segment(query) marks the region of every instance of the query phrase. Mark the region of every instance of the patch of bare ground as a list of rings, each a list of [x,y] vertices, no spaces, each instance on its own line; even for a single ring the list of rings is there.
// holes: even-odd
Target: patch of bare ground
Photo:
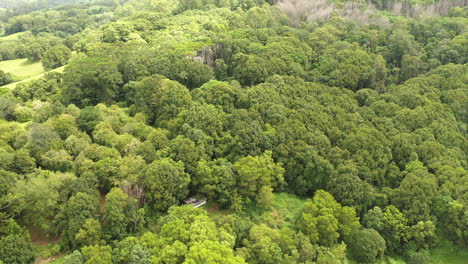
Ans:
[[[47,258],[43,258],[39,257],[36,261],[36,264],[40,264],[49,263],[54,261],[58,259],[59,258],[63,257],[66,254],[57,254],[59,255],[55,255]]]

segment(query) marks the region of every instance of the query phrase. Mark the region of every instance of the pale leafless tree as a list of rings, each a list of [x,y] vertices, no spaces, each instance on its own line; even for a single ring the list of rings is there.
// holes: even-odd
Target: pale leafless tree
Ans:
[[[375,6],[370,3],[354,2],[347,2],[343,7],[339,9],[329,0],[276,0],[277,4],[290,19],[292,24],[297,24],[301,21],[325,20],[329,19],[332,13],[336,11],[344,18],[359,24],[377,24],[385,26],[389,23],[387,19],[377,15],[377,10]],[[397,15],[412,17],[442,15],[447,15],[451,8],[457,6],[463,7],[468,5],[468,0],[438,0],[434,3],[429,5],[412,5],[407,0],[395,2],[388,8]]]

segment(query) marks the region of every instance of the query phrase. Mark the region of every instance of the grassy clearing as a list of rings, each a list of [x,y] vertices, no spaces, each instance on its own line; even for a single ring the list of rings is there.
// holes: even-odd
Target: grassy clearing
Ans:
[[[272,202],[271,210],[264,212],[261,217],[261,222],[265,222],[270,226],[278,228],[285,227],[293,227],[299,217],[304,205],[306,199],[304,199],[294,195],[286,193],[276,193]]]
[[[66,66],[62,66],[62,67],[57,68],[48,72],[45,72],[41,73],[29,78],[14,82],[4,86],[0,87],[0,92],[2,88],[5,89],[13,89],[15,88],[17,84],[34,80],[38,79],[42,77],[47,73],[52,72],[57,72],[61,73],[64,71],[65,67]],[[42,65],[41,66],[42,68]]]
[[[208,200],[206,205],[203,206],[207,212],[209,216],[213,219],[221,218],[223,217],[234,213],[234,211],[230,210],[221,209],[218,203],[210,200]]]
[[[458,247],[449,241],[443,240],[434,248],[430,250],[431,254],[431,264],[464,264],[468,263],[468,248],[462,248]],[[402,257],[395,258],[387,257],[386,259],[386,263],[391,264],[412,264],[405,261]]]
[[[33,227],[29,227],[28,229],[30,233],[34,252],[36,256],[36,264],[51,263],[63,256],[60,252],[61,249],[60,244],[60,237],[49,237],[45,235],[42,231],[37,228]]]
[[[62,264],[64,261],[64,259],[66,255],[57,255],[59,256],[55,256],[53,260],[50,262],[48,263],[53,264]]]
[[[25,59],[17,59],[15,60],[0,61],[0,69],[7,73],[10,73],[13,77],[14,81],[20,81],[45,73],[41,62],[36,62],[32,63]]]
[[[45,245],[33,244],[33,248],[36,256],[37,256],[36,261],[37,264],[48,263],[54,263],[61,257],[63,257],[63,254],[59,254],[60,248],[59,244],[54,243],[50,243]]]
[[[468,263],[468,248],[461,248],[446,240],[439,242],[439,245],[431,250],[431,254],[433,258],[433,262],[436,264],[464,264]]]
[[[1,36],[0,41],[14,41],[19,39],[19,37],[27,33],[25,32],[19,32],[17,33],[16,33],[2,37]]]
[[[247,205],[243,212],[237,213],[231,210],[224,210],[220,209],[218,204],[210,202],[209,201],[205,207],[209,215],[214,218],[220,218],[234,213],[243,218],[247,218],[256,223],[264,223],[271,227],[277,228],[286,227],[293,227],[299,217],[306,199],[298,197],[292,194],[282,193],[275,193],[270,209],[264,209],[260,208],[253,202]]]

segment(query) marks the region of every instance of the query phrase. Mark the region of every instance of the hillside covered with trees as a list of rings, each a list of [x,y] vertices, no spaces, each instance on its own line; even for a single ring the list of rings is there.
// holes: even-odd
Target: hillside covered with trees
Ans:
[[[54,263],[73,264],[216,264],[300,264],[356,263],[461,264],[468,259],[468,2],[447,0],[370,1],[320,0],[120,0],[69,1],[5,1],[0,8],[0,264]],[[200,208],[184,204],[185,198],[207,198],[208,203]]]

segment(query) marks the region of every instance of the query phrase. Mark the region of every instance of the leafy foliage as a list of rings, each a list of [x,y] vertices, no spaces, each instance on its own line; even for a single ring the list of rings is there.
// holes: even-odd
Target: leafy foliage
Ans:
[[[467,106],[467,8],[449,8],[461,1],[429,1],[352,3],[348,1],[178,0],[103,1],[48,7],[70,1],[44,1],[0,12],[0,86],[17,79],[19,71],[42,65],[50,72],[35,79],[4,86],[0,101],[0,263],[30,263],[34,261],[30,238],[12,219],[59,241],[67,263],[348,263],[352,259],[360,263],[383,263],[386,254],[404,256],[409,263],[427,263],[439,242],[448,239],[461,248],[467,244],[468,172]],[[208,201],[204,208],[180,205],[191,196]],[[30,60],[12,70],[11,64]]]

